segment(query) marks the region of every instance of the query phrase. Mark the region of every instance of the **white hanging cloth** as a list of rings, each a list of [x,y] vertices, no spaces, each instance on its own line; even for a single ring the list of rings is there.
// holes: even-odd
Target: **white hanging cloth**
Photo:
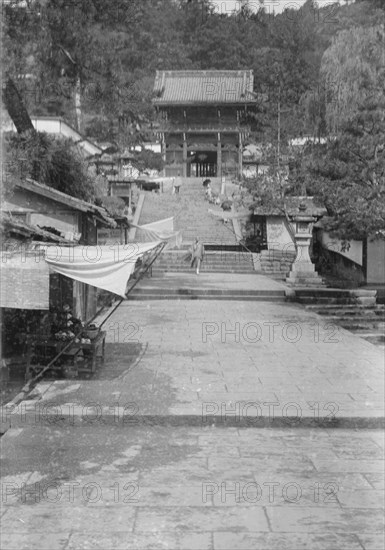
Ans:
[[[165,249],[180,248],[182,241],[182,231],[174,231],[174,217],[168,218],[140,226],[130,223],[131,226],[136,228],[135,239],[140,242],[146,242],[160,240],[168,242]]]
[[[51,269],[56,272],[73,279],[108,291],[125,298],[127,285],[138,260],[145,262],[146,256],[153,255],[157,247],[161,249],[162,241],[144,243],[130,243],[125,245],[103,246],[77,246],[73,247],[55,246],[42,246],[46,253],[45,258]]]

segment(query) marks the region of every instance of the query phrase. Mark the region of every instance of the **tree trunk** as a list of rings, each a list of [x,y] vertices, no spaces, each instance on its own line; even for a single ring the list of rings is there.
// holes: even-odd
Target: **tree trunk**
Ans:
[[[82,119],[81,95],[81,81],[79,75],[76,80],[74,95],[75,101],[76,124],[78,132],[82,133],[83,128]]]
[[[17,89],[12,79],[9,78],[3,90],[3,98],[4,104],[15,126],[18,133],[21,134],[28,131],[34,132],[35,130],[27,110],[23,103],[22,98]]]

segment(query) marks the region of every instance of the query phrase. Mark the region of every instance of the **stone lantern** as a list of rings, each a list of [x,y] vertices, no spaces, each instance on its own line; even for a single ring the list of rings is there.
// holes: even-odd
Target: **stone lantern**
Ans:
[[[315,212],[307,210],[307,205],[303,202],[301,202],[298,209],[298,213],[296,213],[291,216],[295,226],[295,239],[297,247],[297,255],[295,260],[292,265],[289,275],[285,281],[295,286],[323,286],[323,280],[316,271],[315,267],[310,258],[309,249],[312,237],[312,231],[314,224],[320,216],[314,214]]]

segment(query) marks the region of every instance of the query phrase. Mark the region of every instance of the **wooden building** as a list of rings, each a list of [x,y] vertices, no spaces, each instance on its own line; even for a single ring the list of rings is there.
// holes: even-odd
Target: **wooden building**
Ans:
[[[15,181],[13,192],[8,195],[2,204],[2,211],[11,215],[14,226],[23,224],[27,227],[33,227],[38,233],[38,242],[50,241],[68,245],[98,245],[98,228],[116,228],[117,224],[104,208],[76,198],[30,179]],[[70,304],[77,317],[85,321],[93,317],[96,311],[96,288],[67,278],[57,274],[51,274],[49,284],[45,288],[45,293],[49,298],[50,305],[59,307],[66,303]],[[20,258],[20,245],[7,237],[2,243],[2,251],[12,253]],[[23,308],[27,301],[21,291],[20,296],[21,303],[13,307]],[[35,269],[36,285],[44,286],[39,274]],[[32,274],[27,285],[32,288]],[[42,236],[48,235],[52,238],[43,240]],[[3,303],[1,307],[9,307]],[[23,244],[22,251],[26,250]],[[27,249],[31,248],[28,243]]]
[[[162,144],[162,153],[166,165],[165,176],[202,177],[220,177],[224,176],[241,178],[242,174],[242,155],[244,142],[250,130],[247,121],[248,110],[255,106],[255,96],[253,92],[254,79],[252,70],[241,70],[235,71],[223,70],[191,71],[157,71],[155,80],[153,103],[159,115],[160,124],[158,137]]]

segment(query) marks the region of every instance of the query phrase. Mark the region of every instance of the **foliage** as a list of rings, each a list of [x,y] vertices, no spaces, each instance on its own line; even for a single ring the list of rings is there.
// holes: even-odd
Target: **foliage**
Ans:
[[[329,49],[325,53],[322,64],[322,71],[330,81],[337,101],[326,106],[328,130],[334,136],[324,146],[319,145],[311,148],[303,166],[305,177],[309,178],[312,191],[325,205],[331,218],[328,223],[328,228],[337,236],[347,239],[363,239],[385,227],[385,98],[383,92],[385,84],[385,73],[382,60],[385,42],[385,33],[382,25],[370,28],[344,31],[339,34]]]
[[[20,2],[14,0],[4,7],[4,56],[5,76],[14,78],[31,114],[63,115],[72,124],[79,122],[95,138],[113,140],[125,145],[146,140],[154,117],[151,101],[154,71],[164,69],[222,69],[249,68],[255,71],[255,93],[264,98],[250,122],[255,136],[269,141],[276,140],[277,111],[279,95],[282,114],[282,141],[301,132],[314,132],[314,123],[303,117],[303,107],[299,107],[299,100],[305,94],[316,93],[319,83],[319,72],[322,55],[338,31],[356,26],[366,26],[382,13],[381,2],[362,0],[349,6],[327,6],[321,10],[313,0],[308,0],[300,10],[288,9],[274,17],[262,9],[255,13],[242,1],[242,9],[233,15],[217,13],[208,0],[194,2],[167,0],[48,0],[44,2],[28,1],[28,8],[14,8]],[[25,79],[19,79],[19,75],[30,75]]]
[[[136,158],[133,162],[138,169],[142,172],[149,170],[155,170],[159,172],[164,168],[164,162],[161,154],[153,152],[152,150],[142,149],[142,151],[136,154]]]
[[[95,195],[95,191],[93,181],[87,171],[87,166],[81,156],[75,151],[72,140],[55,139],[43,133],[36,132],[25,135],[11,135],[6,139],[7,159],[7,164],[9,168],[10,178],[8,178],[8,188],[4,191],[12,193],[12,181],[19,177],[28,177],[63,192],[80,199],[92,201]]]
[[[321,74],[331,92],[332,101],[328,102],[326,111],[328,128],[330,132],[338,132],[344,124],[348,124],[350,119],[356,117],[357,110],[365,106],[369,110],[374,109],[383,97],[385,80],[384,61],[385,33],[382,25],[369,28],[358,28],[340,32],[334,40],[331,46],[326,50],[322,60]]]
[[[101,198],[101,206],[107,209],[108,212],[114,217],[119,217],[123,216],[126,208],[126,203],[122,198],[114,196],[105,196]]]
[[[354,125],[341,134],[338,138],[323,145],[314,145],[312,153],[305,163],[304,168],[307,174],[311,191],[326,208],[330,217],[326,228],[335,236],[345,239],[363,239],[385,227],[385,194],[384,171],[385,159],[384,148],[380,149],[373,145],[373,141],[379,138],[383,140],[385,136],[383,130],[372,137],[365,135],[359,114]]]

